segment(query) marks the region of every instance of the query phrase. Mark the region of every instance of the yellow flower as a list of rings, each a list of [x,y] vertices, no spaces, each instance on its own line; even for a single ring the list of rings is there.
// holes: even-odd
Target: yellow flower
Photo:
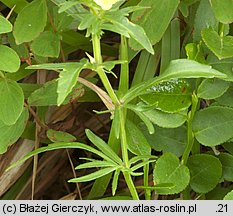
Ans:
[[[119,1],[120,0],[94,0],[94,2],[100,6],[102,6],[100,7],[104,10],[108,10],[111,9],[111,8],[115,3]]]

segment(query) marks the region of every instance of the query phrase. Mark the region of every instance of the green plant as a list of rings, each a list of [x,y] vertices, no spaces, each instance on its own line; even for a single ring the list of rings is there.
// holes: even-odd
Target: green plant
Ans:
[[[1,72],[0,85],[3,95],[0,100],[0,118],[1,130],[11,131],[4,134],[4,141],[0,146],[1,154],[22,135],[29,117],[28,110],[33,114],[31,107],[36,105],[38,114],[41,106],[63,105],[78,98],[82,99],[83,89],[91,89],[99,97],[106,107],[106,111],[94,111],[98,114],[109,113],[112,121],[108,144],[88,129],[85,134],[95,148],[77,141],[68,134],[49,130],[43,119],[36,119],[36,124],[47,131],[47,136],[53,143],[30,152],[22,159],[10,166],[11,168],[42,152],[58,149],[77,148],[93,153],[100,158],[84,158],[87,162],[76,167],[77,170],[96,167],[101,168],[94,172],[68,181],[77,183],[96,180],[88,198],[98,198],[103,196],[113,173],[112,182],[112,196],[116,195],[120,173],[122,173],[132,198],[139,199],[137,188],[145,190],[145,199],[151,199],[151,192],[155,191],[158,195],[180,194],[183,199],[191,199],[191,189],[197,196],[214,191],[216,186],[223,180],[231,181],[233,180],[227,165],[233,166],[229,143],[233,137],[232,128],[232,70],[233,44],[231,11],[233,11],[232,1],[221,1],[195,0],[185,0],[181,1],[167,0],[162,4],[159,0],[128,1],[120,0],[111,1],[83,0],[70,1],[56,0],[49,1],[35,0],[28,4],[22,0],[26,5],[15,9],[19,13],[15,20],[13,33],[8,36],[12,48],[1,44],[0,51],[1,56],[0,67]],[[16,81],[20,80],[27,69],[31,73],[42,70],[54,71],[58,72],[58,78],[34,89],[30,90],[27,102],[24,103],[25,90]],[[81,49],[86,43],[86,57],[77,62],[50,63],[60,56],[64,59],[66,54],[61,42],[73,34],[79,36]],[[120,35],[119,59],[104,61],[102,51],[107,48],[116,51],[111,47],[100,42],[106,30]],[[20,59],[13,48],[29,62],[28,45],[35,56],[34,62],[20,73]],[[130,88],[129,68],[130,60],[141,50],[139,62]],[[95,81],[81,78],[80,73],[84,70],[90,70],[95,72],[103,85],[104,90],[97,86]],[[120,65],[119,83],[117,87],[112,85],[107,74],[118,78],[114,72],[115,65]],[[0,17],[4,27],[0,31],[5,34],[12,31],[12,26],[4,17]],[[79,31],[85,31],[86,38],[76,32],[70,32],[66,35],[66,27],[73,23]],[[143,185],[139,186],[134,185],[133,177],[143,176]],[[219,153],[216,146],[222,145],[229,153]],[[153,186],[149,185],[149,174],[153,166]],[[183,32],[178,16],[188,24]],[[227,6],[230,10],[227,16],[221,9]],[[201,152],[201,146],[207,147],[208,153]],[[189,40],[192,29],[194,27],[193,41]],[[7,1],[1,1],[10,7],[13,6]],[[153,152],[164,152],[161,156]],[[91,45],[87,38],[91,37]],[[102,183],[101,189],[96,188]],[[88,53],[93,50],[93,56]],[[155,76],[155,70],[160,74]],[[205,101],[206,107],[201,106]],[[34,15],[38,19],[31,19]],[[203,22],[204,15],[207,22]],[[12,73],[19,74],[12,77]],[[52,7],[54,13],[50,13]],[[161,16],[163,20],[160,26]]]

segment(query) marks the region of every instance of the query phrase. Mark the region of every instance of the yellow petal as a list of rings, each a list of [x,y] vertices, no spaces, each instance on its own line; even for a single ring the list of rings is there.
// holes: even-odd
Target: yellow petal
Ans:
[[[120,0],[94,0],[94,2],[100,6],[102,6],[100,7],[104,10],[108,10],[111,9],[114,4]]]

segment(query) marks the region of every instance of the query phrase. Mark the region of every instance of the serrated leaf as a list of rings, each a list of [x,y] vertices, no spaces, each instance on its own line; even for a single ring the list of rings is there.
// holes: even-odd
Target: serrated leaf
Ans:
[[[19,70],[20,66],[20,61],[19,57],[15,51],[7,46],[3,45],[0,45],[0,57],[1,55],[0,64],[0,70],[3,71],[11,73],[17,72]]]
[[[143,133],[151,147],[157,151],[162,151],[163,153],[170,152],[174,154],[178,157],[179,157],[183,154],[187,140],[187,132],[185,127],[181,127],[169,129],[161,128],[156,126],[155,129],[155,133],[151,135],[146,131],[144,126],[140,124],[140,127]]]
[[[0,34],[7,33],[12,31],[12,24],[4,17],[0,15]]]
[[[172,184],[175,186],[171,188],[161,188],[157,189],[157,193],[160,194],[166,195],[171,194],[175,194],[179,193],[185,189],[188,185],[189,184],[190,176],[188,168],[184,165],[181,165],[179,160],[176,156],[171,153],[165,153],[157,160],[153,173],[153,177],[155,185],[166,184]]]
[[[87,175],[76,178],[74,178],[68,181],[69,182],[75,183],[82,182],[87,182],[93,180],[94,180],[101,177],[106,175],[112,172],[117,168],[115,167],[109,167],[111,168],[107,168],[101,169],[97,171]]]
[[[208,100],[217,98],[224,94],[228,89],[230,85],[230,83],[222,80],[216,79],[205,79],[199,86],[197,92],[197,96],[200,98],[204,99],[208,99]]]
[[[186,82],[182,80],[171,80],[169,81],[163,82],[151,87],[151,88],[146,90],[146,94],[140,96],[140,97],[145,103],[151,105],[151,107],[154,103],[154,108],[161,110],[165,112],[173,113],[185,110],[191,105],[191,94],[190,87],[187,82]]]
[[[17,120],[20,116],[23,110],[24,104],[24,95],[22,90],[18,83],[14,81],[1,78],[0,79],[0,90],[1,94],[0,101],[0,119],[4,124],[9,125],[15,124]]]
[[[139,11],[134,12],[132,16],[132,21],[141,26],[142,26],[150,40],[153,45],[161,40],[161,39],[169,24],[172,19],[175,12],[179,4],[179,0],[163,0],[162,4],[160,0],[142,0],[137,6],[148,7],[147,9]],[[139,44],[132,40],[130,40],[130,44],[132,48],[137,50],[142,48]]]
[[[60,53],[60,35],[51,31],[47,31],[43,32],[32,42],[31,47],[32,51],[37,55],[45,57],[54,57],[58,58]]]
[[[146,34],[143,28],[142,27],[131,22],[125,17],[121,16],[118,16],[117,14],[115,15],[110,15],[105,17],[108,21],[112,23],[114,25],[111,27],[116,28],[113,26],[117,26],[118,29],[121,29],[125,31],[126,32],[125,36],[129,35],[132,38],[136,41],[144,48],[149,52],[153,54],[154,54],[154,51],[149,39]]]
[[[39,36],[39,35],[44,29],[46,25],[47,21],[47,8],[46,1],[44,0],[35,0],[23,8],[20,12],[17,17],[14,25],[14,29],[13,33],[17,44],[20,44],[24,42],[29,42]]]
[[[193,131],[196,138],[200,143],[206,146],[215,146],[223,143],[233,137],[233,133],[232,129],[233,125],[233,110],[232,108],[217,106],[212,106],[197,112],[193,120]]]
[[[59,11],[57,12],[61,13],[64,12],[74,6],[80,3],[77,1],[73,2],[75,1],[68,1],[70,2],[65,1],[61,3],[60,3],[59,7]]]
[[[126,130],[128,145],[129,150],[136,155],[150,155],[151,151],[150,145],[148,143],[144,135],[143,134],[135,124],[128,120],[126,123]]]
[[[233,156],[231,154],[227,153],[220,153],[220,155],[218,157],[220,161],[222,164],[222,177],[227,181],[233,181]]]
[[[61,105],[72,90],[77,82],[79,75],[82,70],[85,66],[87,62],[86,60],[82,61],[81,61],[75,65],[67,63],[66,67],[60,72],[58,80],[58,86],[57,91],[58,95],[57,104],[60,105]]]
[[[159,127],[166,128],[176,128],[181,126],[187,119],[187,110],[175,113],[170,113],[164,112],[156,109],[152,109],[154,110],[151,110],[144,112],[144,116],[145,115],[149,118],[152,123],[158,125]]]
[[[209,49],[220,59],[228,58],[233,57],[233,36],[219,36],[217,32],[212,29],[203,29],[202,32],[202,38]]]
[[[118,155],[109,147],[107,143],[104,142],[101,138],[97,136],[92,132],[90,130],[86,129],[86,134],[89,140],[100,150],[107,156],[112,159],[119,164],[123,163],[122,162],[122,161]]]
[[[32,106],[46,106],[57,105],[57,100],[58,96],[57,91],[58,84],[57,80],[53,80],[46,83],[40,88],[31,93],[28,99],[28,103]],[[74,88],[74,91],[69,94],[63,102],[62,104],[66,104],[70,102],[70,100],[79,96],[83,93],[84,90],[83,89],[81,84],[79,83],[77,83]]]
[[[20,116],[14,125],[5,125],[1,120],[0,123],[0,135],[1,139],[0,146],[0,154],[2,154],[6,152],[7,151],[7,147],[13,144],[19,139],[23,132],[26,126],[29,115],[27,109],[24,109]]]
[[[47,132],[47,137],[53,142],[71,142],[76,141],[76,137],[75,137],[72,135],[68,133],[62,131],[58,131],[50,129]]]
[[[175,60],[171,61],[171,62],[165,71],[159,76],[149,80],[140,83],[140,84],[136,85],[128,91],[122,99],[123,101],[128,102],[140,95],[145,94],[145,90],[150,88],[164,81],[170,80],[171,79],[192,78],[201,78],[199,77],[207,78],[211,78],[218,77],[216,78],[226,79],[227,77],[225,74],[218,71],[214,69],[210,66],[202,64],[199,63],[191,60],[183,59],[178,59],[180,60]]]
[[[87,61],[86,59],[82,59],[80,62],[70,63],[61,63],[53,64],[55,63],[47,64],[35,65],[27,67],[29,69],[43,69],[60,71],[58,80],[57,95],[58,93],[57,101],[57,105],[61,105],[77,83],[79,75],[83,68],[85,68]]]
[[[221,163],[218,158],[215,157],[211,155],[205,154],[197,154],[190,157],[189,157],[187,165],[189,168],[191,177],[190,181],[190,185],[192,189],[196,192],[201,193],[206,193],[214,189],[219,182],[221,178],[222,174],[222,167]]]
[[[231,0],[211,0],[211,4],[216,17],[220,22],[227,24],[229,24],[233,22],[233,1]]]
[[[153,134],[154,132],[154,127],[149,118],[142,112],[138,111],[136,106],[132,105],[129,106],[128,104],[127,108],[133,111],[142,121],[146,126],[150,134]]]

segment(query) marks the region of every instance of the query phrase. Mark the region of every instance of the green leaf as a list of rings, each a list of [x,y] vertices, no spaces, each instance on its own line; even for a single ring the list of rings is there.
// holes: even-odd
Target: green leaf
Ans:
[[[215,146],[225,142],[233,137],[233,133],[232,129],[233,125],[233,110],[232,108],[216,106],[212,106],[197,112],[195,116],[194,115],[193,126],[193,131],[196,138],[200,143],[206,146]]]
[[[140,124],[140,127],[143,133],[151,147],[157,151],[162,151],[163,153],[168,152],[170,152],[174,154],[178,157],[179,157],[183,154],[187,140],[187,132],[185,127],[181,127],[172,129],[168,129],[157,127],[155,127],[155,133],[151,135],[145,130],[145,127]]]
[[[105,143],[102,139],[97,136],[92,132],[90,130],[86,129],[86,134],[89,140],[100,150],[107,156],[112,159],[119,164],[123,163],[122,162],[122,161],[118,155],[109,147],[107,143]]]
[[[188,185],[189,184],[190,176],[188,168],[184,165],[181,165],[179,160],[176,156],[171,153],[164,153],[157,161],[153,172],[153,176],[155,185],[166,184],[172,184],[175,186],[171,188],[165,188],[157,189],[157,193],[162,195],[175,194],[179,193],[185,189]]]
[[[209,49],[220,59],[228,58],[233,57],[233,36],[219,36],[217,32],[212,29],[203,29],[202,32],[202,38]]]
[[[163,0],[162,4],[160,0],[142,0],[137,6],[148,7],[147,9],[134,12],[132,16],[132,21],[141,26],[142,26],[150,40],[153,45],[161,40],[162,37],[168,26],[174,15],[174,14],[178,7],[180,1],[178,0]],[[134,43],[136,42],[132,40],[130,40],[130,44],[132,48],[137,50],[142,48],[140,47],[138,43]]]
[[[0,70],[7,72],[13,73],[18,71],[20,67],[20,61],[19,57],[15,51],[7,46],[3,45],[0,45],[0,57],[1,55],[0,64]]]
[[[133,111],[143,122],[146,126],[150,134],[153,134],[154,132],[154,127],[149,118],[143,113],[137,110],[137,107],[133,105],[127,105],[127,108]]]
[[[1,94],[0,101],[1,106],[0,107],[0,120],[5,124],[10,125],[15,124],[17,120],[20,116],[23,110],[24,102],[24,97],[23,92],[21,88],[18,83],[14,81],[1,78],[0,79],[0,90]]]
[[[39,148],[30,152],[21,159],[14,163],[6,169],[9,170],[24,162],[30,158],[40,153],[46,152],[54,150],[71,148],[76,149],[82,149],[93,153],[101,157],[107,161],[113,162],[112,159],[111,159],[101,152],[85,144],[77,142],[74,142],[70,143],[59,143],[49,144],[48,146]]]
[[[157,156],[151,155],[139,155],[141,156],[136,156],[132,157],[129,161],[130,167],[133,163],[134,164],[140,161],[152,159],[157,159]]]
[[[63,1],[65,2],[60,3],[59,11],[57,12],[61,13],[65,11],[78,4],[80,3],[77,1],[76,2],[72,1],[66,2],[68,1]]]
[[[149,118],[151,122],[163,128],[175,128],[179,127],[184,124],[184,123],[187,119],[187,110],[175,113],[170,113],[164,112],[156,109],[152,109],[154,110],[151,110],[144,112],[144,116],[145,115]]]
[[[84,58],[84,61],[81,61],[75,65],[74,65],[67,63],[67,65],[59,75],[57,92],[58,94],[57,104],[60,105],[64,102],[65,99],[69,94],[72,90],[76,84],[80,73],[85,66],[87,62]]]
[[[200,84],[197,91],[197,95],[199,98],[206,99],[208,100],[217,98],[224,94],[228,89],[230,85],[230,83],[222,80],[216,79],[206,79]]]
[[[227,193],[227,194],[224,198],[224,200],[233,200],[233,189],[231,192]]]
[[[104,161],[94,160],[93,161],[78,165],[79,166],[75,167],[76,170],[80,169],[93,168],[100,167],[98,168],[103,167],[116,167],[116,164],[108,161]]]
[[[201,48],[201,43],[198,44],[194,43],[190,43],[185,46],[185,48],[186,54],[190,60],[194,60],[200,63],[206,64],[206,62],[204,54]]]
[[[230,153],[232,156],[233,154],[233,143],[232,142],[228,142],[226,143],[225,143],[222,145],[226,151]]]
[[[191,60],[184,59],[180,59],[178,60],[173,60],[169,65],[162,75],[159,76],[154,78],[140,83],[140,84],[136,85],[129,90],[122,99],[125,103],[130,101],[136,97],[140,95],[145,94],[145,90],[157,85],[158,83],[172,79],[187,78],[201,78],[199,77],[208,78],[213,78],[215,77],[224,79],[228,77],[224,74],[214,69],[210,66],[202,64],[199,63]]]
[[[146,34],[143,28],[142,27],[131,22],[125,17],[121,16],[118,16],[117,14],[113,15],[105,16],[106,19],[114,25],[111,27],[115,28],[115,25],[118,29],[122,29],[121,34],[123,30],[124,31],[127,32],[123,35],[127,37],[128,35],[136,41],[144,48],[149,52],[154,55],[154,51],[149,39]]]
[[[0,34],[7,33],[12,31],[12,24],[4,17],[0,15]]]
[[[32,42],[31,47],[33,52],[37,55],[45,57],[54,57],[58,58],[60,53],[60,35],[51,31],[46,31],[42,33]]]
[[[44,29],[46,25],[47,21],[47,8],[46,1],[44,0],[34,0],[29,4],[22,9],[18,15],[15,22],[14,29],[13,33],[17,44],[20,44],[24,42],[29,42],[39,36],[39,35]]]
[[[0,123],[0,135],[1,139],[0,148],[0,154],[2,154],[6,152],[7,151],[7,147],[13,144],[19,139],[23,132],[26,126],[29,115],[27,109],[24,109],[20,116],[14,125],[5,125],[1,120]]]
[[[144,161],[143,161],[131,167],[130,170],[131,171],[133,172],[145,166],[145,165],[149,165],[147,164],[152,163],[156,161],[157,160],[146,160]]]
[[[69,182],[75,183],[82,182],[87,182],[93,180],[94,180],[101,177],[106,175],[114,171],[115,169],[116,171],[116,167],[109,167],[111,168],[107,168],[101,169],[97,171],[87,175],[76,178],[74,178],[68,181]]]
[[[120,173],[120,169],[116,169],[113,176],[112,185],[112,195],[114,196],[116,193],[117,188],[118,184],[118,181]]]
[[[112,126],[114,130],[116,138],[119,139],[120,135],[120,115],[119,111],[120,113],[119,109],[115,109],[114,112],[114,117],[112,122]]]
[[[201,36],[201,31],[206,28],[213,28],[214,30],[218,30],[218,24],[219,24],[214,15],[214,13],[211,7],[210,0],[201,0],[199,4],[195,15],[194,22],[194,27],[193,25],[194,30],[192,35],[195,42],[197,42],[201,41],[202,37]],[[194,8],[193,10],[195,10]],[[193,11],[192,13],[194,13]]]
[[[129,150],[136,155],[149,155],[151,154],[151,150],[150,146],[147,141],[144,135],[143,134],[135,124],[128,120],[126,123],[126,130],[128,145]]]
[[[186,82],[182,80],[171,80],[169,81],[163,82],[151,87],[151,88],[146,90],[146,94],[140,96],[141,99],[147,104],[152,106],[154,103],[154,107],[165,112],[173,113],[185,110],[191,105],[191,94],[190,87],[187,82]]]
[[[233,107],[233,85],[231,84],[230,88],[220,97],[215,100],[219,103],[218,104],[225,106]]]
[[[227,24],[229,24],[233,22],[233,1],[231,0],[211,0],[212,7],[216,17],[220,22]]]
[[[99,200],[132,200],[132,197],[128,196],[112,196],[114,197],[109,197],[98,199]]]
[[[229,192],[232,190],[230,189],[232,188],[228,187],[227,188],[223,186],[220,184],[218,184],[215,188],[206,194],[205,193],[206,200],[223,200],[224,196]]]
[[[233,156],[231,154],[227,153],[220,153],[219,158],[220,162],[221,160],[222,166],[222,170],[223,168],[222,172],[223,178],[227,181],[233,181]]]
[[[54,63],[48,64],[43,64],[39,65],[29,66],[28,69],[38,69],[57,70],[57,71],[61,70],[61,72],[59,74],[57,91],[58,95],[57,100],[57,104],[60,105],[63,103],[66,98],[70,93],[76,84],[78,80],[79,75],[82,70],[82,69],[86,67],[87,61],[86,59],[82,59],[80,62],[70,63],[62,63],[52,64]]]
[[[156,190],[154,191],[158,190],[162,190],[166,189],[167,191],[167,189],[171,190],[174,186],[175,188],[175,185],[171,183],[166,183],[162,184],[158,184],[155,186],[142,186],[136,187],[140,189],[143,189]]]
[[[27,99],[30,95],[31,94],[35,91],[41,87],[41,85],[39,84],[23,83],[18,83],[19,85],[22,89],[24,94],[24,98]]]
[[[167,80],[175,78],[201,78],[199,77],[206,78],[214,78],[214,77],[218,78],[222,78],[222,79],[226,78],[226,75],[212,68],[211,66],[202,64],[195,61],[184,59],[177,59],[179,60],[175,60],[171,61],[171,62],[160,78],[163,78],[163,80]]]
[[[214,189],[219,182],[221,178],[222,174],[222,167],[221,163],[218,158],[215,157],[211,155],[205,154],[197,154],[190,157],[189,157],[187,165],[189,168],[191,177],[190,181],[190,185],[192,189],[196,192],[201,193],[206,193]]]
[[[71,142],[76,141],[76,137],[75,137],[72,135],[68,133],[60,131],[56,131],[56,130],[49,129],[47,132],[47,137],[53,142]]]
[[[28,99],[28,103],[32,106],[46,106],[57,105],[57,101],[58,95],[57,90],[58,84],[57,80],[53,80],[44,84],[43,86],[32,93],[31,94]],[[74,88],[74,89],[66,98],[63,102],[62,104],[66,104],[70,102],[70,100],[71,100],[80,96],[81,96],[84,90],[81,84],[79,83],[77,83]]]

